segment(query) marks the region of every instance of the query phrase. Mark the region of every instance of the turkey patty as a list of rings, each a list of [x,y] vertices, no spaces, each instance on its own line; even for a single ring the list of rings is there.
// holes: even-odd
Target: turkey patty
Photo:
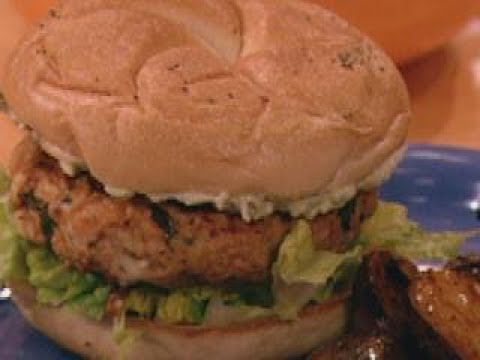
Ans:
[[[294,225],[294,219],[281,214],[274,214],[260,221],[245,223],[239,215],[218,211],[208,206],[190,207],[171,202],[155,204],[140,195],[131,199],[114,198],[103,192],[103,187],[86,172],[70,178],[63,172],[56,161],[31,143],[23,153],[22,166],[12,170],[11,204],[20,231],[30,241],[43,246],[50,245],[55,253],[68,264],[83,271],[102,273],[109,280],[123,286],[144,282],[166,287],[177,287],[195,283],[219,285],[235,282],[261,282],[268,279],[280,245],[284,237]],[[317,217],[310,221],[317,248],[339,252],[345,251],[357,237],[362,220],[374,213],[377,203],[377,193],[373,191],[361,193],[341,209]]]

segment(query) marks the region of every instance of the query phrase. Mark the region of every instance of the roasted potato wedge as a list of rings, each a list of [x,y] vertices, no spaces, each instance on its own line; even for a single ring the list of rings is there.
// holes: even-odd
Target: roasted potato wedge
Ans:
[[[370,254],[364,261],[355,285],[351,333],[339,341],[314,353],[310,358],[314,360],[333,359],[416,359],[449,360],[456,359],[475,360],[480,358],[480,258],[460,258],[449,264],[444,269],[419,272],[414,264],[404,259],[400,259],[387,252],[378,251]]]

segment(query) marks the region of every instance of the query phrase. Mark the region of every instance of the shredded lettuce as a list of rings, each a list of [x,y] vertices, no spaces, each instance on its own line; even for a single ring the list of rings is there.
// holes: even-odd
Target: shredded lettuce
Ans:
[[[97,287],[93,292],[87,293],[82,294],[70,300],[65,303],[67,307],[74,311],[79,312],[95,320],[100,320],[104,317],[106,309],[107,302],[109,297],[110,290],[109,286]]]
[[[157,315],[157,317],[168,323],[176,323],[199,324],[203,321],[210,298],[214,295],[215,291],[208,288],[193,288],[189,289],[178,290],[165,297],[160,299]]]
[[[102,278],[93,274],[79,272],[68,267],[57,258],[49,248],[39,247],[29,243],[19,235],[9,214],[9,210],[6,202],[3,198],[0,202],[0,277],[1,283],[10,280],[27,281],[37,289],[37,301],[42,304],[46,304],[56,306],[65,305],[74,310],[79,311],[94,319],[100,320],[104,315],[109,294],[109,287]],[[0,192],[2,184],[9,181],[0,169]]]
[[[28,270],[24,255],[27,244],[17,233],[14,226],[11,223],[8,209],[6,204],[0,201],[0,279],[2,282],[6,280],[22,280],[26,278],[28,274]]]
[[[237,306],[243,305],[255,307],[259,307],[268,308],[272,307],[275,301],[270,280],[257,284],[240,284],[229,288],[226,292],[222,292],[221,296],[226,304],[239,305]]]
[[[376,249],[381,248],[389,250],[397,255],[408,258],[412,260],[448,260],[458,255],[460,248],[465,241],[471,234],[464,232],[430,232],[426,231],[417,223],[408,219],[408,210],[404,206],[394,203],[381,202],[375,214],[362,225],[360,239],[360,243],[364,244],[367,249]]]
[[[274,265],[274,270],[285,284],[305,283],[315,285],[325,285],[328,280],[343,263],[355,259],[359,259],[361,255],[361,248],[357,247],[350,251],[343,253],[337,253],[329,251],[316,250],[314,245],[312,231],[307,221],[301,220],[296,223],[293,229],[286,237],[280,248],[277,261]]]
[[[286,237],[280,248],[277,260],[273,267],[275,302],[275,311],[280,318],[287,319],[295,318],[300,310],[313,299],[318,292],[323,293],[324,301],[328,295],[333,297],[337,277],[343,280],[339,273],[346,274],[340,270],[350,263],[359,263],[362,253],[361,247],[357,247],[344,253],[338,253],[315,249],[312,231],[308,223],[300,219]]]
[[[350,290],[353,284],[353,282],[360,267],[361,261],[357,259],[352,259],[346,261],[339,266],[336,270],[334,274],[330,277],[325,286],[319,287],[316,292],[314,299],[317,303],[322,303],[327,301],[336,295]]]
[[[273,285],[276,299],[273,309],[275,313],[280,319],[287,320],[293,320],[297,317],[299,312],[314,298],[317,291],[317,287],[313,285],[300,283],[287,285],[277,278],[276,278]]]
[[[1,196],[8,192],[10,185],[10,180],[6,173],[0,168],[0,196]]]
[[[125,311],[137,314],[140,318],[151,318],[155,315],[157,308],[157,304],[159,297],[158,292],[151,288],[136,288],[130,290],[125,301]]]
[[[257,306],[251,306],[238,303],[233,306],[233,304],[225,300],[225,296],[215,296],[210,300],[204,320],[204,324],[211,326],[227,326],[235,323],[239,323],[255,319],[275,316],[274,309]]]
[[[157,318],[168,323],[175,324],[201,324],[204,322],[213,300],[222,302],[222,305],[232,311],[232,317],[238,317],[242,315],[249,318],[263,316],[268,309],[259,305],[250,305],[253,304],[264,304],[270,301],[270,290],[265,290],[265,286],[238,286],[234,288],[236,290],[225,290],[215,289],[208,287],[197,287],[166,291],[160,291],[153,288],[134,288],[130,289],[125,303],[125,311],[128,313],[134,313],[141,317],[150,318]]]
[[[460,247],[469,234],[452,232],[430,233],[423,230],[420,225],[409,220],[406,208],[395,203],[380,203],[376,213],[362,225],[361,232],[357,246],[344,253],[338,253],[315,249],[312,231],[307,221],[299,220],[284,240],[272,268],[272,280],[257,285],[239,285],[223,290],[204,287],[170,290],[162,289],[152,286],[137,286],[129,289],[124,302],[123,321],[117,321],[115,329],[119,341],[124,343],[136,336],[125,330],[125,316],[132,314],[144,318],[155,319],[174,324],[224,324],[271,316],[277,316],[283,319],[294,319],[302,308],[312,301],[320,303],[328,300],[338,294],[349,290],[364,253],[377,248],[387,249],[398,255],[414,259],[448,259],[457,255]],[[28,242],[19,235],[11,219],[5,200],[0,199],[0,281],[15,280],[25,280],[37,289],[37,299],[39,303],[55,306],[65,306],[98,321],[104,317],[111,290],[107,282],[100,276],[90,273],[83,273],[66,265],[47,247],[39,247]],[[7,188],[9,181],[0,169],[0,197]]]
[[[282,318],[294,318],[301,309],[312,300],[319,302],[324,302],[336,295],[347,290],[351,285],[363,255],[375,249],[386,249],[397,255],[414,260],[448,260],[458,255],[460,247],[471,234],[463,232],[445,232],[437,233],[425,231],[419,224],[409,219],[407,210],[404,206],[393,203],[380,202],[376,213],[362,225],[361,232],[357,246],[349,251],[341,254],[327,251],[315,250],[311,228],[305,220],[299,220],[292,230],[286,237],[280,248],[277,260],[273,267],[275,302],[276,314]]]
[[[52,305],[54,306],[65,305],[74,310],[81,312],[94,319],[99,320],[103,318],[108,300],[110,289],[100,277],[90,273],[82,273],[68,267],[57,258],[49,249],[41,247],[32,247],[26,255],[26,260],[29,270],[28,280],[30,284],[37,288],[37,301],[42,304]]]
[[[118,317],[113,319],[113,337],[114,341],[118,344],[120,348],[119,357],[120,360],[132,357],[130,355],[133,350],[132,346],[138,339],[142,337],[144,333],[139,330],[133,330],[128,328],[126,318],[127,320],[126,312],[124,312]]]

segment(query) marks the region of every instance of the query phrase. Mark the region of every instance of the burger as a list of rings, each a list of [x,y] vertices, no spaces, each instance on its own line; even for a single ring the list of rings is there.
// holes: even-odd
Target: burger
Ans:
[[[88,358],[187,359],[275,359],[295,357],[339,336],[346,328],[351,278],[367,246],[362,231],[368,221],[385,222],[385,205],[379,205],[377,191],[403,157],[410,110],[406,87],[392,61],[371,41],[341,19],[318,6],[293,0],[84,0],[64,0],[23,40],[9,61],[2,88],[12,117],[28,134],[15,151],[8,169],[9,190],[0,212],[1,277],[12,288],[16,304],[31,323],[64,347]]]

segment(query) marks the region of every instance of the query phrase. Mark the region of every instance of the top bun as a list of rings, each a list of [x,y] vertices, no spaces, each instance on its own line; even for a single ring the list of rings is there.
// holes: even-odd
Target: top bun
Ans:
[[[19,122],[31,127],[53,155],[64,161],[82,162],[98,180],[112,187],[146,194],[185,193],[218,194],[262,194],[287,201],[359,184],[404,145],[410,111],[406,87],[392,61],[368,39],[336,16],[318,6],[295,0],[71,0],[65,1],[38,27],[27,36],[11,59],[6,71],[4,94]]]

